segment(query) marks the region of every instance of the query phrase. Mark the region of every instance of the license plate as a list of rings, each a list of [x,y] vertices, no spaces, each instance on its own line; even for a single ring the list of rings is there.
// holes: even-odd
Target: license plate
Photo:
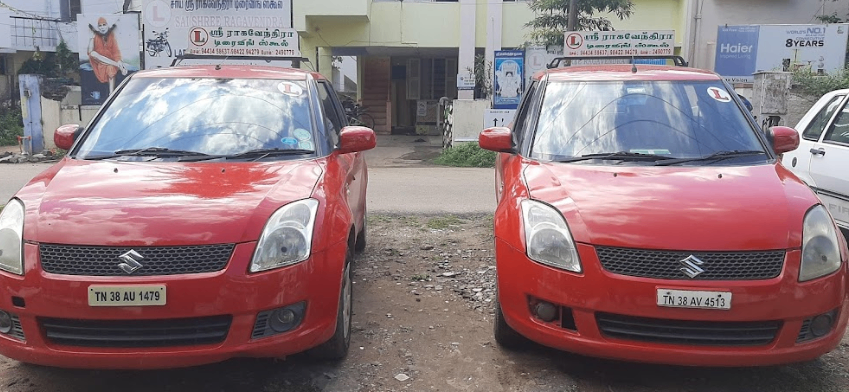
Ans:
[[[166,289],[165,285],[135,285],[133,286],[89,286],[88,297],[89,306],[162,306],[166,304]]]
[[[657,305],[664,307],[693,308],[700,309],[710,309],[729,310],[731,306],[732,293],[728,292],[707,291],[674,290],[670,289],[657,289]]]

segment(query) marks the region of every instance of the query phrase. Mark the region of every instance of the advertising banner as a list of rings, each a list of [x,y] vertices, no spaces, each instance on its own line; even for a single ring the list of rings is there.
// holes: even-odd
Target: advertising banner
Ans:
[[[81,83],[82,105],[101,105],[109,95],[126,77],[140,69],[139,43],[139,20],[137,14],[125,14],[121,15],[109,14],[83,14],[77,16]]]
[[[151,69],[170,66],[174,59],[186,53],[227,56],[300,57],[298,34],[292,27],[292,0],[145,0],[142,13],[144,36],[144,68]]]
[[[494,56],[494,82],[493,109],[516,109],[522,97],[524,86],[524,51],[520,50],[507,50],[505,51],[495,51]]]
[[[844,68],[849,24],[836,24],[822,25],[813,24],[809,25],[765,25],[719,26],[714,70],[730,82],[750,83],[754,80],[752,74],[759,71],[792,71],[802,68],[821,74],[834,72]]]
[[[630,56],[651,56],[674,55],[674,30],[618,30],[616,31],[569,31],[565,32],[564,55],[568,57],[580,56],[585,57]]]

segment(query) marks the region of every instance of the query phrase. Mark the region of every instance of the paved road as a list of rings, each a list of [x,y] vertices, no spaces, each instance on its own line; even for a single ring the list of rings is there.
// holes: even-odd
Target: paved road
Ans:
[[[0,205],[4,204],[22,187],[32,178],[53,164],[40,163],[8,164],[0,164]]]
[[[372,212],[393,213],[428,214],[449,213],[454,214],[491,213],[495,210],[494,175],[493,169],[436,167],[435,166],[411,166],[407,167],[369,167],[368,209]],[[0,204],[4,204],[24,185],[33,177],[50,166],[50,164],[0,164]]]
[[[405,168],[369,168],[368,208],[370,212],[425,214],[450,213],[455,214],[482,213],[493,213],[496,206],[494,191],[494,169],[429,167],[409,167]]]

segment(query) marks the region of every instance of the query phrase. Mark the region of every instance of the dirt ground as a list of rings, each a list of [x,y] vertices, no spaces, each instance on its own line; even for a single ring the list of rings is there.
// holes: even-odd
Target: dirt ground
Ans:
[[[789,366],[747,369],[715,369],[646,365],[593,359],[535,346],[519,352],[506,351],[496,346],[492,334],[494,275],[491,216],[412,216],[370,215],[368,247],[355,261],[353,334],[350,354],[339,363],[315,362],[299,354],[286,360],[236,359],[209,366],[161,371],[87,371],[58,369],[27,365],[0,357],[0,391],[291,391],[469,391],[706,392],[741,391],[798,392],[849,391],[849,340],[845,339],[838,349],[815,361]]]

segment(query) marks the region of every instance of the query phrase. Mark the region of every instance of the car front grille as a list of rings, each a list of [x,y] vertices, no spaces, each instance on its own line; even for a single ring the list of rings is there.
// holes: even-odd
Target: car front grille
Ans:
[[[143,258],[134,258],[142,266],[132,272],[132,276],[150,276],[188,274],[220,271],[224,269],[234,249],[234,244],[226,244],[191,246],[159,247],[108,247],[40,244],[39,248],[42,268],[45,272],[66,275],[97,276],[125,276],[129,275],[118,265],[125,261],[119,257],[133,250]]]
[[[80,347],[140,348],[149,347],[167,347],[205,345],[221,343],[226,339],[233,318],[228,315],[196,318],[152,320],[83,320],[48,318],[40,318],[39,322],[48,341],[55,344]]]
[[[601,313],[597,313],[596,318],[599,329],[605,336],[619,339],[660,343],[686,345],[737,346],[756,346],[768,344],[773,341],[782,325],[782,321],[738,322],[688,321],[645,318]]]
[[[676,280],[762,280],[774,278],[780,275],[783,268],[786,252],[782,250],[764,251],[726,252],[702,252],[650,250],[610,247],[596,247],[596,251],[604,269],[615,274],[637,277]],[[690,256],[694,256],[704,263],[698,266],[704,271],[692,278],[688,277],[681,269],[686,267],[682,262]]]

